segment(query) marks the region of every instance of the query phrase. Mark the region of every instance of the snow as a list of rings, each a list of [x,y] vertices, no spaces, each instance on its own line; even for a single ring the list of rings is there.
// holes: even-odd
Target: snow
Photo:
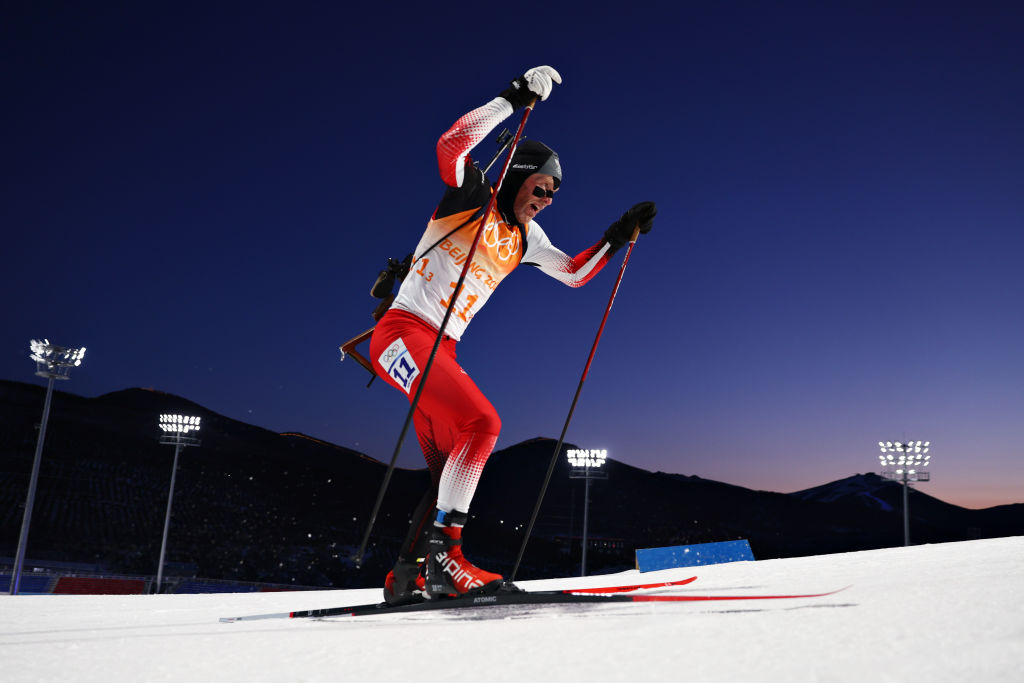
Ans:
[[[597,586],[677,579],[698,574],[696,583],[662,592],[677,594],[739,594],[817,592],[851,586],[826,598],[705,603],[646,603],[513,609],[501,608],[357,618],[274,620],[218,623],[219,617],[328,607],[379,600],[378,590],[289,593],[145,596],[0,596],[0,654],[4,681],[361,681],[414,681],[438,671],[457,680],[502,681],[652,681],[656,680],[757,681],[1024,681],[1024,536],[821,556],[738,563],[596,577],[520,582],[526,588]]]

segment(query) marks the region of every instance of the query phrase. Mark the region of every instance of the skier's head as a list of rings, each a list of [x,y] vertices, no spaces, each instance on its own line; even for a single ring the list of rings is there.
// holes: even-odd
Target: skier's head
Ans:
[[[552,202],[553,193],[558,189],[562,178],[562,171],[557,153],[539,141],[527,140],[518,145],[510,163],[498,197],[499,210],[507,217],[525,225],[544,208]]]

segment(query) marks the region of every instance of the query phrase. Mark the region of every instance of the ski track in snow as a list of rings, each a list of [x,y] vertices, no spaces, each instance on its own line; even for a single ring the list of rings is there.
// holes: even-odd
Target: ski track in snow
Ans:
[[[0,596],[0,655],[5,683],[28,681],[334,681],[338,680],[413,681],[435,672],[483,681],[965,681],[1024,681],[1024,536],[841,554],[579,578],[519,582],[530,590],[672,580],[698,574],[695,584],[657,591],[668,594],[738,594],[817,592],[852,586],[837,594],[822,598],[753,601],[506,607],[354,618],[306,619],[219,623],[219,617],[317,608],[378,601],[378,589],[289,593],[143,596]]]

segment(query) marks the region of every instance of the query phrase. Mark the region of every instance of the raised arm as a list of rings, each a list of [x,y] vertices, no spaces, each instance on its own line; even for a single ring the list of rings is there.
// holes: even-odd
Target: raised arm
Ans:
[[[438,140],[436,148],[440,174],[444,183],[451,187],[461,187],[464,179],[464,170],[470,151],[498,125],[512,114],[514,110],[509,101],[499,96],[488,103],[463,115]]]
[[[561,78],[556,70],[548,66],[533,67],[516,79],[497,97],[486,104],[463,115],[439,139],[436,148],[441,178],[449,187],[461,187],[464,177],[464,169],[470,151],[500,123],[510,116],[515,110],[526,105],[535,98],[546,99],[550,94],[554,83],[561,83]]]

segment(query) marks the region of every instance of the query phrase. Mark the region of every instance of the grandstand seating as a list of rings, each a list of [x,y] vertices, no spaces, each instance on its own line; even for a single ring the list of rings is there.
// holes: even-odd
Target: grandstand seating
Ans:
[[[146,586],[146,581],[142,579],[127,579],[92,577],[77,577],[61,576],[57,581],[52,591],[55,594],[98,595],[115,595],[144,594]]]
[[[44,575],[23,574],[19,586],[19,594],[46,594],[52,592],[53,585],[56,581],[55,577]],[[12,578],[12,574],[0,574],[0,592],[7,593],[10,589]]]
[[[259,591],[260,587],[254,584],[249,584],[226,582],[201,581],[188,579],[182,581],[174,588],[173,592],[178,593],[188,593],[192,594],[205,593],[225,593],[254,592]]]

